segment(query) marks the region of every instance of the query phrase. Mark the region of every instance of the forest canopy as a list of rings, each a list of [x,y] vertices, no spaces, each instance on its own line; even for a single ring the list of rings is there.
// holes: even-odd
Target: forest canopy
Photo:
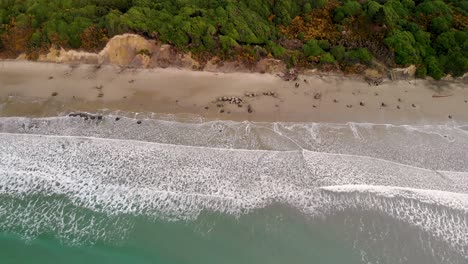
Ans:
[[[47,50],[52,45],[69,48],[95,51],[101,49],[108,39],[115,35],[130,32],[173,45],[182,51],[189,51],[200,56],[219,56],[230,59],[255,60],[268,56],[284,60],[291,67],[321,67],[325,69],[337,69],[352,70],[358,65],[371,66],[374,60],[389,67],[417,65],[419,78],[427,74],[438,80],[447,73],[457,77],[468,71],[468,0],[366,0],[362,1],[348,0],[134,0],[0,0],[0,52],[9,56],[16,56],[21,53],[33,55]]]

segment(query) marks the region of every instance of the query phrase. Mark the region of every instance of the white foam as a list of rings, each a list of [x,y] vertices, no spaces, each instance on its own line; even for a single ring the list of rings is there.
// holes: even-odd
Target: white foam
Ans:
[[[317,191],[317,187],[337,184],[382,185],[439,190],[466,193],[468,189],[466,172],[448,173],[442,178],[434,171],[383,161],[345,155],[299,151],[232,150],[107,139],[28,135],[0,134],[0,194],[18,198],[33,194],[64,195],[75,205],[111,215],[127,214],[150,215],[167,219],[195,219],[203,209],[236,215],[277,202],[289,204],[310,213],[321,211],[329,199]],[[431,202],[460,211],[460,202],[465,196],[454,194],[455,202],[449,203],[441,199],[438,191]],[[420,191],[426,195],[418,198],[432,197],[430,191]],[[423,199],[419,203],[428,201]]]
[[[334,194],[347,195],[337,199],[333,195],[327,209],[335,212],[341,210],[358,207],[361,209],[377,211],[386,214],[406,223],[415,226],[448,243],[465,257],[468,257],[468,194],[455,193],[433,190],[423,190],[411,188],[405,188],[382,186],[356,185],[345,185],[341,186],[332,186],[322,187],[320,188]]]
[[[57,126],[57,119],[26,120],[0,123],[0,195],[14,199],[21,199],[32,195],[65,197],[75,206],[114,217],[126,214],[151,216],[170,220],[195,219],[204,209],[238,216],[254,209],[264,207],[274,202],[284,203],[293,206],[310,215],[326,215],[345,208],[364,208],[368,210],[376,210],[415,226],[447,241],[461,253],[468,246],[467,215],[468,171],[436,171],[386,160],[377,155],[371,156],[348,154],[320,152],[321,146],[311,151],[296,147],[311,143],[325,146],[332,139],[315,125],[314,130],[318,136],[305,143],[294,131],[303,129],[310,134],[310,126],[292,125],[296,128],[277,126],[272,129],[266,125],[230,123],[231,127],[222,122],[212,122],[208,124],[186,124],[187,128],[204,127],[186,138],[203,137],[199,142],[191,143],[205,146],[186,146],[124,139],[116,139],[112,132],[119,133],[119,129],[96,123],[85,123],[79,119],[62,118],[63,124]],[[0,219],[8,215],[6,226],[12,227],[19,217],[24,217],[24,227],[31,224],[28,217],[20,214],[31,208],[26,206],[19,210],[12,208],[0,208]],[[50,205],[51,225],[39,220],[42,210],[30,217],[42,223],[33,233],[43,230],[42,224],[52,229],[63,216],[54,212],[63,210],[64,205]],[[362,141],[373,136],[374,130],[353,125]],[[156,134],[150,130],[156,126],[143,122],[141,138],[151,137]],[[354,138],[348,127],[337,125],[331,131],[342,133],[346,139]],[[184,135],[176,135],[174,140],[169,133],[158,138],[165,143],[171,142],[179,144]],[[32,127],[24,132],[38,134],[13,134],[22,123]],[[386,134],[379,136],[385,139],[404,133],[387,128]],[[273,132],[259,141],[259,130]],[[94,134],[99,137],[77,136],[79,129],[84,129],[83,135]],[[282,133],[281,137],[268,141],[275,132]],[[79,222],[73,218],[79,216],[67,216],[71,224]],[[255,150],[237,149],[239,145],[251,147]],[[281,146],[274,150],[266,150],[275,144]],[[456,136],[458,141],[464,144],[463,137]],[[83,230],[93,229],[82,225]],[[123,122],[122,129],[130,123]],[[353,143],[348,148],[357,148]],[[40,135],[54,133],[59,135]],[[209,134],[205,131],[218,132]],[[333,140],[343,140],[338,137]]]
[[[67,117],[34,119],[24,118],[0,118],[0,132],[95,137],[123,139],[129,139],[162,143],[221,148],[278,150],[295,150],[304,149],[313,151],[364,156],[383,159],[409,165],[437,170],[454,171],[468,171],[468,134],[459,127],[434,125],[418,126],[402,126],[352,123],[346,124],[325,124],[313,123],[309,124],[295,123],[258,123],[223,121],[215,121],[203,123],[183,122],[147,119],[139,126],[134,119],[122,118],[119,122],[114,121],[115,116],[105,116],[103,121],[90,120],[86,121],[80,118],[71,118]]]

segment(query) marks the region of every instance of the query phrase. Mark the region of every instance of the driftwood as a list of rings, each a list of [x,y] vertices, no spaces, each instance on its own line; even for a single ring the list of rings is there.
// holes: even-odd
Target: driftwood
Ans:
[[[454,94],[446,95],[438,95],[436,94],[431,97],[436,98],[438,98],[449,97],[453,95]]]

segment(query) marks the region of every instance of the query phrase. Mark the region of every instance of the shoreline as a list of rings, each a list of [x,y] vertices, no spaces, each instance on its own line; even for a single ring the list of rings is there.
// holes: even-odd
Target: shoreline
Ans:
[[[172,68],[124,68],[114,65],[70,64],[1,60],[0,65],[0,116],[26,116],[37,117],[56,116],[61,114],[80,111],[93,113],[122,111],[130,113],[188,115],[200,116],[208,120],[222,120],[268,122],[314,122],[337,123],[357,122],[364,123],[414,124],[435,123],[444,124],[448,122],[468,123],[468,95],[467,82],[463,80],[449,81],[407,80],[390,81],[386,80],[378,86],[371,86],[362,79],[342,76],[301,74],[296,81],[285,81],[273,74],[249,73],[227,73],[189,70]],[[218,100],[224,97],[230,100]]]

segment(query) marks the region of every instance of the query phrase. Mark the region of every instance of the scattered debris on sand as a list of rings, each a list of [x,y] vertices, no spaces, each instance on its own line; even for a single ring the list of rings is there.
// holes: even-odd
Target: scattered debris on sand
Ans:
[[[258,93],[245,93],[245,96],[248,97],[254,97],[258,96]]]
[[[383,81],[383,78],[381,77],[377,78],[365,77],[365,81],[371,86],[376,86],[380,85]]]
[[[267,96],[271,96],[276,97],[277,95],[275,92],[271,91],[267,92],[263,92],[263,95]]]
[[[294,70],[290,70],[290,71],[283,73],[282,75],[278,74],[279,77],[285,81],[296,81],[298,77],[297,71],[296,73]]]

